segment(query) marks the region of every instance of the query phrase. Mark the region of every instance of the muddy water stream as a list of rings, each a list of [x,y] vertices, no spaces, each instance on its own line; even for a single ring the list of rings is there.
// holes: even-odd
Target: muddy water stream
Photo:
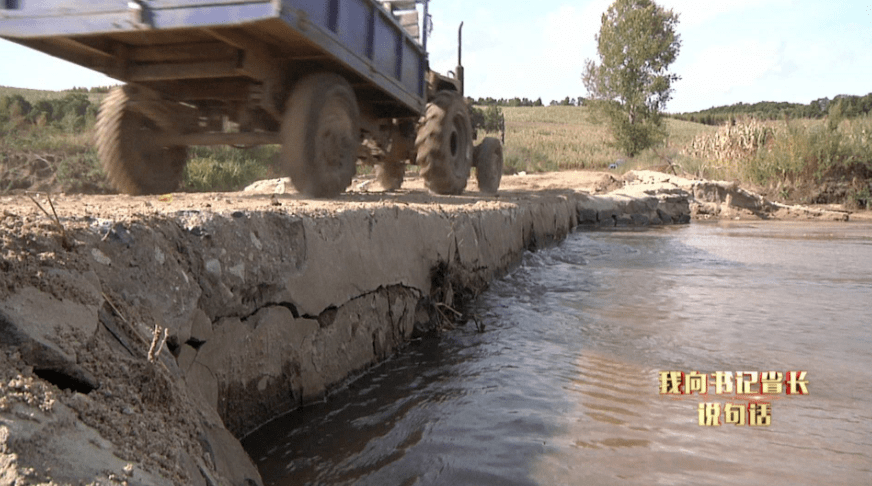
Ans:
[[[872,224],[727,223],[622,232],[578,232],[556,248],[527,255],[519,268],[492,286],[476,305],[486,329],[479,333],[471,323],[436,339],[416,343],[321,404],[308,407],[276,420],[244,441],[268,484],[462,485],[649,484],[870,484],[872,474]],[[807,371],[809,395],[771,396],[771,426],[698,426],[699,403],[754,404],[732,394],[669,398],[659,393],[659,371],[724,371]]]

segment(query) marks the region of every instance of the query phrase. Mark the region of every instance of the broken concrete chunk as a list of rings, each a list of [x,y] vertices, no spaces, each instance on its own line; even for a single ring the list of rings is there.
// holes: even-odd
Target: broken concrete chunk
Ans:
[[[221,265],[218,259],[211,259],[205,262],[205,268],[207,272],[215,277],[221,278],[222,270]]]
[[[91,251],[92,256],[96,262],[102,265],[110,266],[112,262],[110,258],[97,248],[93,248]]]
[[[178,366],[183,374],[187,375],[190,368],[196,358],[197,350],[193,347],[187,344],[182,344],[179,354],[177,358],[177,362]]]
[[[186,342],[191,342],[197,345],[207,342],[213,336],[213,328],[212,323],[206,313],[199,309],[196,309],[191,320],[190,337]]]

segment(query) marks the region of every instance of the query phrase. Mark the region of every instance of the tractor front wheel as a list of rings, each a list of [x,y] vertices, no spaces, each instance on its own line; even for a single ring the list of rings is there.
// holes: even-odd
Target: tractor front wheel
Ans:
[[[452,91],[440,91],[428,105],[416,137],[417,161],[427,188],[437,194],[461,194],[465,188],[470,172],[473,148],[471,123],[465,99],[459,93]]]
[[[488,137],[483,140],[482,143],[475,148],[473,156],[474,165],[476,168],[476,177],[480,191],[489,194],[495,194],[498,190],[501,180],[503,169],[503,151],[501,141],[495,138]]]

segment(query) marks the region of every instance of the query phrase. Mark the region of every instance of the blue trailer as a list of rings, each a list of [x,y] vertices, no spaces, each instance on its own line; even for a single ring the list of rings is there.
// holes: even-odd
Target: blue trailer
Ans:
[[[358,161],[375,165],[381,183],[388,190],[399,188],[407,160],[418,164],[429,189],[440,194],[462,193],[474,162],[482,190],[496,192],[502,167],[502,148],[491,139],[473,148],[473,133],[463,93],[463,67],[459,65],[453,77],[430,72],[425,48],[416,38],[419,31],[417,1],[331,0],[0,0],[0,37],[89,68],[125,82],[106,97],[98,114],[96,144],[105,171],[116,189],[129,194],[169,193],[179,187],[189,146],[282,144],[282,166],[302,193],[316,197],[335,197],[350,185]]]

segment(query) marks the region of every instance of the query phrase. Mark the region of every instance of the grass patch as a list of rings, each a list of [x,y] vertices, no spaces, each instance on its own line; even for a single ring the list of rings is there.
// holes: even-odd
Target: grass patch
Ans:
[[[529,172],[536,172],[573,169],[606,168],[620,155],[605,144],[609,136],[605,127],[591,122],[587,108],[581,107],[551,106],[549,107],[512,107],[502,108],[506,119],[505,160],[508,167]]]
[[[93,120],[80,127],[66,128],[61,128],[57,126],[37,126],[11,120],[0,124],[0,150],[15,152],[57,152],[61,153],[70,152],[78,153],[87,151],[93,148],[94,126]]]
[[[276,146],[261,146],[248,149],[240,149],[224,146],[214,147],[193,147],[189,149],[189,157],[184,176],[184,189],[192,192],[237,191],[256,181],[278,176],[273,168],[273,161],[277,159],[280,148]]]
[[[62,192],[73,193],[109,193],[113,192],[106,179],[95,148],[91,147],[87,151],[69,155],[60,159],[56,168],[56,176]]]

